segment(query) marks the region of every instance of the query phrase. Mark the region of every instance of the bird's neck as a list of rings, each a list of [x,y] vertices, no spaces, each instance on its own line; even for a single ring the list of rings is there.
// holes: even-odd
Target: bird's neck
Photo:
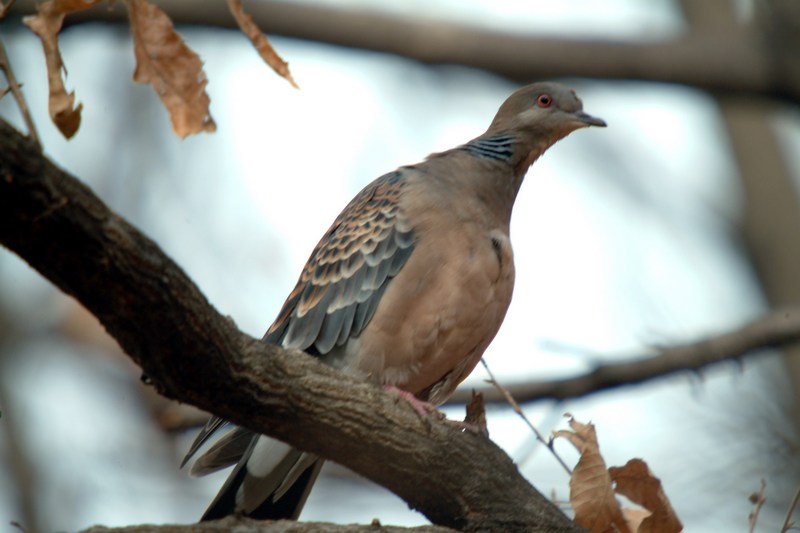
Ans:
[[[476,164],[497,166],[500,171],[505,170],[511,172],[511,182],[507,184],[510,190],[512,204],[530,167],[551,144],[543,140],[538,141],[533,137],[529,138],[523,132],[494,132],[490,131],[455,149],[464,152],[476,159]],[[491,183],[490,186],[497,187],[498,183]]]
[[[511,168],[517,181],[516,185],[519,186],[532,163],[541,156],[552,143],[548,140],[526,135],[521,132],[488,132],[457,148],[479,159],[491,160]]]
[[[496,133],[488,132],[465,144],[444,152],[432,154],[423,166],[432,169],[444,164],[447,171],[434,171],[433,173],[442,184],[446,184],[449,191],[462,188],[469,191],[470,197],[485,205],[487,211],[499,215],[498,223],[507,225],[510,221],[511,211],[521,184],[529,167],[549,145],[539,146],[527,141],[520,133],[502,132]]]

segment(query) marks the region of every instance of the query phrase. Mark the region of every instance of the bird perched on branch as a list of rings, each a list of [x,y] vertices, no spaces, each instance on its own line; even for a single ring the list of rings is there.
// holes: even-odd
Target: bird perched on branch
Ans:
[[[513,203],[528,168],[549,147],[579,127],[605,126],[605,121],[586,114],[575,92],[558,83],[536,83],[517,90],[504,102],[486,132],[463,145],[428,157],[425,161],[390,172],[370,183],[348,204],[316,246],[278,316],[265,335],[263,341],[303,350],[331,365],[396,390],[416,401],[440,406],[473,369],[499,329],[511,300],[515,274],[509,229]],[[192,465],[192,474],[203,475],[234,464],[233,471],[203,516],[204,521],[236,513],[256,518],[297,518],[324,460],[266,436],[233,426]],[[185,464],[212,435],[228,423],[213,416],[197,437],[184,460]]]

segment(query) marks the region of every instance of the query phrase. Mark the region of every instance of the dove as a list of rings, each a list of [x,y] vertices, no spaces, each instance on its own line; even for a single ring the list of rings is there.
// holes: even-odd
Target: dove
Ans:
[[[485,133],[460,146],[428,156],[424,161],[388,172],[363,188],[342,211],[313,250],[297,282],[262,341],[301,350],[337,368],[436,407],[443,403],[472,371],[499,330],[512,298],[515,274],[509,227],[515,199],[528,169],[549,147],[575,130],[591,126],[604,127],[606,122],[583,111],[582,103],[573,90],[556,82],[539,82],[515,90],[501,106]],[[272,438],[212,417],[196,438],[184,460],[185,465],[214,434],[224,434],[194,462],[190,473],[201,476],[235,464],[229,477],[201,519],[208,520],[235,514],[264,519],[298,518],[324,460]]]

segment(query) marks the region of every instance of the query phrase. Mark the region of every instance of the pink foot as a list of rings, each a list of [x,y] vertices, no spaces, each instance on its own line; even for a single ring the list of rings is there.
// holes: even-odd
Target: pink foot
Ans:
[[[384,390],[388,393],[403,399],[409,403],[421,417],[427,416],[428,414],[435,413],[439,413],[433,404],[418,399],[411,393],[401,389],[393,385],[384,385]]]

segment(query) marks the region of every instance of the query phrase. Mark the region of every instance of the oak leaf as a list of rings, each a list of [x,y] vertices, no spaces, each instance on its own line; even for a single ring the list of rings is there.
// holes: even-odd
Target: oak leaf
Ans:
[[[602,533],[618,531],[622,533],[631,533],[614,494],[609,473],[600,452],[595,429],[593,424],[583,424],[570,417],[569,424],[573,431],[563,430],[555,432],[555,437],[563,437],[570,441],[581,454],[570,480],[570,501],[575,513],[575,522],[594,533]]]
[[[51,0],[37,5],[37,14],[24,17],[23,21],[39,38],[43,46],[47,71],[49,91],[48,104],[49,114],[53,122],[66,139],[70,139],[80,127],[82,104],[75,105],[75,92],[67,92],[62,75],[67,72],[63,62],[58,44],[58,34],[63,24],[64,18],[67,14],[88,9],[103,0]]]
[[[201,132],[212,132],[217,129],[209,111],[210,99],[205,90],[207,79],[203,70],[203,64],[198,55],[187,46],[181,37],[174,29],[172,21],[160,8],[144,0],[126,0],[137,65],[132,79],[137,82],[151,85],[159,96],[169,113],[173,129],[177,135],[183,138],[190,134]]]
[[[623,508],[622,511],[623,515],[630,530],[638,533],[641,523],[653,513],[645,509],[637,508]]]
[[[637,531],[639,533],[675,533],[682,531],[683,527],[663,490],[660,480],[654,476],[645,462],[640,459],[632,459],[622,467],[609,467],[609,473],[616,486],[616,492],[647,509],[652,514],[643,520]]]

